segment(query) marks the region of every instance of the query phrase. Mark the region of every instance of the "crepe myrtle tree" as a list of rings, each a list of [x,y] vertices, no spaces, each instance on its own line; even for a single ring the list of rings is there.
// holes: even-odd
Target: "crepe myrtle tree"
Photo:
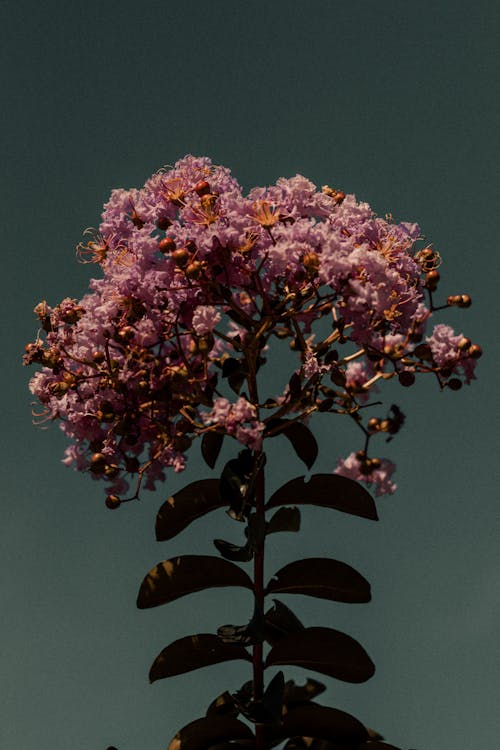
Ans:
[[[37,421],[57,420],[70,441],[63,462],[108,483],[106,505],[115,510],[166,480],[166,469],[183,472],[193,440],[200,438],[203,459],[214,470],[224,440],[235,440],[235,452],[218,476],[191,482],[162,505],[155,522],[158,541],[172,539],[195,519],[220,508],[245,529],[244,545],[215,538],[216,555],[182,555],[153,566],[139,587],[138,608],[156,607],[205,588],[232,586],[247,588],[252,602],[250,620],[244,625],[221,625],[217,632],[191,634],[164,647],[149,672],[151,682],[228,660],[247,661],[247,680],[241,688],[228,690],[211,702],[205,715],[182,728],[171,741],[169,750],[262,750],[285,742],[288,749],[328,750],[394,748],[352,716],[314,701],[325,686],[310,677],[301,687],[278,671],[270,680],[265,678],[267,667],[294,665],[356,684],[371,678],[375,665],[360,644],[346,634],[324,626],[307,627],[275,596],[296,593],[339,602],[369,602],[370,585],[361,574],[340,560],[302,557],[269,576],[264,574],[265,547],[272,532],[300,530],[300,505],[317,505],[376,521],[376,506],[362,481],[378,495],[394,492],[392,462],[374,452],[373,443],[398,433],[405,417],[396,404],[384,409],[371,395],[387,380],[396,380],[407,389],[422,375],[433,377],[440,389],[458,390],[471,380],[482,348],[444,323],[428,326],[437,311],[451,306],[467,308],[472,302],[467,294],[456,294],[436,303],[441,255],[423,240],[418,225],[375,216],[369,205],[328,185],[319,189],[301,175],[251,190],[246,197],[228,169],[189,155],[172,167],[161,169],[141,189],[113,190],[98,230],[87,230],[76,252],[82,262],[99,265],[101,272],[81,301],[67,298],[54,308],[43,301],[34,308],[41,325],[36,340],[26,346],[25,363],[42,365],[29,384],[40,405],[35,409]],[[267,498],[265,489],[266,445],[280,434],[310,470],[319,450],[309,424],[315,413],[345,416],[359,427],[359,449],[338,460],[333,473],[292,478]],[[275,392],[270,392],[265,360],[269,349],[284,344],[292,350],[295,363]]]

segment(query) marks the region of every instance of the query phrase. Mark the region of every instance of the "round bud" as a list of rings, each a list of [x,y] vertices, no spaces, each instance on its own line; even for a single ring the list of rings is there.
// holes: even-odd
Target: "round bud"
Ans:
[[[469,349],[471,345],[471,341],[470,339],[466,337],[462,337],[459,341],[457,346],[460,351],[463,351]]]
[[[214,344],[214,336],[210,333],[203,335],[199,340],[198,345],[199,351],[203,354],[207,353],[213,348]]]
[[[371,473],[374,467],[373,468],[371,460],[367,459],[362,461],[361,462],[360,467],[360,471],[363,475],[367,475]]]
[[[385,419],[380,422],[380,431],[385,432],[389,432],[391,424],[389,419]]]
[[[121,502],[120,498],[116,495],[108,495],[105,502],[106,507],[112,510],[117,508],[120,506]]]
[[[430,270],[426,275],[426,284],[427,288],[431,291],[436,291],[438,283],[440,279],[440,275],[438,271],[434,270]]]
[[[172,252],[176,249],[176,245],[173,239],[169,237],[164,237],[166,238],[161,239],[159,243],[159,248],[162,253],[166,254]]]
[[[463,294],[461,295],[460,296],[460,300],[458,304],[459,307],[466,308],[470,307],[470,306],[472,302],[471,297],[467,294]]]
[[[134,329],[130,326],[124,326],[119,330],[117,334],[117,338],[120,342],[125,343],[130,341],[134,337],[135,333]]]
[[[468,354],[471,358],[478,359],[481,357],[483,352],[481,347],[480,346],[476,344],[472,344],[468,350]]]
[[[364,461],[366,457],[366,455],[364,451],[363,450],[359,450],[357,451],[356,451],[355,455],[358,461]]]
[[[378,458],[371,458],[369,462],[371,466],[372,469],[379,469],[381,465],[381,460]]]
[[[408,370],[403,371],[399,372],[398,377],[399,382],[402,386],[407,387],[411,387],[414,383],[416,378],[414,373]]]
[[[185,271],[187,277],[193,279],[197,279],[201,276],[202,272],[202,264],[198,261],[194,261],[188,264]]]
[[[205,180],[201,180],[194,186],[194,190],[200,197],[207,194],[208,193],[210,193],[210,188],[209,183]]]
[[[90,471],[95,474],[101,474],[104,472],[106,465],[106,458],[104,454],[97,452],[92,455],[90,462]]]
[[[171,225],[172,224],[171,220],[167,217],[166,216],[164,217],[160,217],[158,218],[156,223],[158,228],[163,231],[167,230]]]
[[[180,248],[173,251],[171,256],[174,261],[176,266],[180,268],[184,268],[188,265],[190,257],[189,251],[185,248]]]
[[[450,306],[456,306],[459,304],[460,300],[460,295],[451,295],[447,297],[447,304]]]
[[[449,380],[447,384],[450,389],[454,391],[459,391],[462,387],[462,382],[457,378],[453,378]]]
[[[367,426],[370,431],[378,431],[380,427],[380,420],[377,418],[373,417],[369,419]]]
[[[120,471],[119,467],[115,465],[110,465],[110,464],[105,467],[104,473],[105,475],[108,479],[115,479],[118,475]]]
[[[97,350],[95,351],[94,351],[92,355],[92,359],[96,364],[100,364],[101,363],[105,360],[105,356],[104,352]]]

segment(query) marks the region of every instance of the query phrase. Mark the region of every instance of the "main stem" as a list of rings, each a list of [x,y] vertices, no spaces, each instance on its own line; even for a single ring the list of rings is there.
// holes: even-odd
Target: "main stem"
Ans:
[[[264,608],[264,547],[265,535],[258,539],[254,553],[254,579],[255,615],[259,618],[263,616]],[[247,349],[245,356],[248,369],[248,384],[250,400],[258,410],[259,399],[256,374],[260,335],[256,334],[253,344]],[[264,687],[263,640],[254,644],[252,657],[253,665],[253,678],[252,695],[254,701],[259,702],[263,700]],[[257,527],[263,529],[265,516],[265,488],[264,465],[261,465],[256,478],[255,491],[255,510],[257,517]],[[256,741],[255,750],[265,750],[266,745],[263,724],[256,723],[255,728]],[[254,454],[254,460],[258,461],[261,452],[256,450]]]
[[[260,617],[264,610],[264,535],[254,552],[254,582],[255,610]],[[261,641],[253,645],[253,701],[261,701],[263,697],[264,687],[263,642]],[[262,466],[257,476],[256,483],[255,508],[258,519],[264,520],[265,487],[264,466]],[[264,724],[255,724],[256,738],[256,750],[265,750]]]

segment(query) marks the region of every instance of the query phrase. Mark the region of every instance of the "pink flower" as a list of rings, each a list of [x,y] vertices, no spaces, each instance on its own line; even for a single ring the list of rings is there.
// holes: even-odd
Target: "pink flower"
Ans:
[[[221,320],[221,315],[214,306],[200,305],[196,309],[193,315],[192,323],[195,333],[200,336],[206,335],[207,333],[212,332],[215,327]]]
[[[387,459],[381,459],[373,469],[368,473],[361,472],[362,466],[362,461],[357,457],[356,453],[352,453],[345,459],[339,459],[335,468],[334,473],[373,486],[376,496],[380,496],[386,494],[392,494],[396,491],[397,485],[390,480],[396,468],[392,462]]]

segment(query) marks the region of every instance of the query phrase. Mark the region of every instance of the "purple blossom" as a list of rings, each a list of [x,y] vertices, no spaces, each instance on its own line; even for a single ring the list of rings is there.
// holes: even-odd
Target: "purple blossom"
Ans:
[[[356,453],[351,453],[347,458],[338,460],[334,473],[357,481],[364,482],[374,489],[376,496],[380,496],[386,494],[392,494],[397,490],[397,485],[390,480],[396,468],[392,462],[387,459],[381,459],[378,463],[377,468],[373,468],[369,473],[362,471],[362,461],[357,457]]]
[[[189,156],[149,177],[142,189],[113,189],[98,229],[86,231],[77,251],[80,259],[101,271],[80,301],[66,298],[54,308],[43,300],[35,309],[41,332],[26,348],[23,362],[40,366],[29,387],[41,405],[38,420],[57,420],[70,442],[63,462],[111,484],[111,491],[122,495],[131,475],[146,489],[165,479],[165,470],[183,471],[191,442],[209,429],[228,434],[247,447],[260,450],[268,421],[288,419],[287,414],[306,422],[318,410],[359,416],[375,385],[397,374],[404,385],[411,385],[416,374],[436,373],[440,384],[457,388],[457,376],[470,383],[480,348],[441,323],[419,348],[432,308],[426,304],[429,271],[435,268],[440,257],[428,247],[417,251],[421,231],[416,224],[377,217],[368,204],[327,185],[320,190],[304,176],[278,179],[275,185],[255,188],[246,196],[228,169],[212,163],[209,158]],[[292,368],[294,389],[288,384],[265,405],[259,404],[257,380],[274,336],[287,340],[297,358]],[[384,491],[391,491],[389,461],[362,475]],[[219,394],[226,376],[236,392],[247,393],[231,402]],[[341,470],[360,474],[360,467],[349,458]]]

